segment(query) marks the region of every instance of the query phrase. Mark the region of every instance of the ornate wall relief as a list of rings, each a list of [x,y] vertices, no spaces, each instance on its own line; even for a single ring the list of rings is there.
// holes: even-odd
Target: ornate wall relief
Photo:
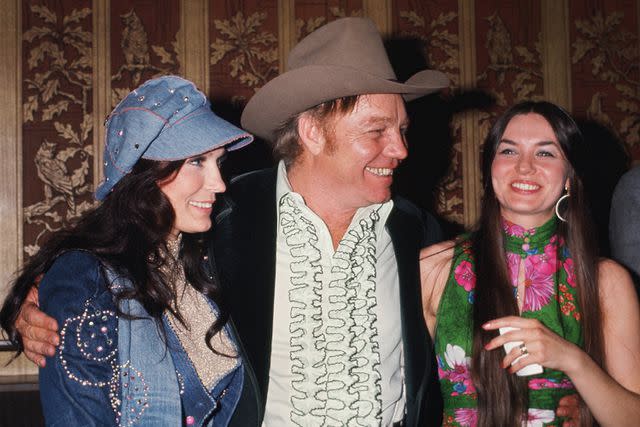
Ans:
[[[237,6],[230,5],[211,7],[212,12],[210,30],[211,97],[230,104],[239,109],[255,90],[278,74],[278,59],[277,14],[275,1],[269,2],[258,2],[261,7],[256,4]]]
[[[351,16],[363,16],[363,8],[362,1],[327,1],[297,0],[295,3],[295,16],[296,40],[300,40],[321,26],[336,19]]]
[[[478,62],[478,87],[483,89],[495,97],[497,106],[504,108],[524,99],[542,99],[543,93],[540,21],[539,6],[536,1],[513,2],[511,7],[506,7],[502,1],[500,7],[477,9],[478,43],[483,45],[484,49],[479,49]]]
[[[245,18],[240,11],[235,16],[228,20],[215,20],[214,25],[224,38],[215,40],[212,44],[211,65],[215,65],[229,53],[230,75],[238,80],[242,84],[251,88],[258,88],[265,84],[276,70],[274,66],[277,59],[277,50],[273,47],[277,41],[276,35],[266,31],[259,31],[259,28],[266,18],[266,13],[256,12]]]
[[[154,2],[137,0],[116,2],[111,3],[111,26],[112,30],[111,39],[111,90],[113,107],[134,88],[146,80],[160,75],[175,74],[181,74],[181,68],[182,56],[181,47],[183,43],[179,29],[179,13],[178,2],[167,0]]]
[[[626,145],[629,151],[637,161],[640,156],[640,53],[637,16],[633,14],[629,7],[617,9],[622,4],[591,14],[586,8],[576,7],[572,32],[572,54],[571,61],[574,67],[574,100],[575,110],[613,130]]]
[[[35,253],[46,236],[80,215],[93,205],[91,194],[92,185],[90,181],[93,152],[92,139],[93,120],[91,103],[92,97],[91,51],[92,46],[90,1],[57,2],[54,8],[43,4],[31,5],[23,10],[23,156],[25,160],[23,169],[24,195],[24,251],[27,256]]]

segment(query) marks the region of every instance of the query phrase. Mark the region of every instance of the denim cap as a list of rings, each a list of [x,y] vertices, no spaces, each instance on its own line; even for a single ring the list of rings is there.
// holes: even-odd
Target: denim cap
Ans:
[[[116,107],[106,121],[106,138],[104,156],[104,179],[96,189],[95,198],[102,201],[124,175],[129,173],[140,158],[159,161],[172,161],[190,158],[220,147],[226,146],[228,150],[234,150],[249,144],[253,139],[252,135],[219,117],[212,112],[210,103],[202,92],[198,90],[192,82],[176,76],[165,76],[149,80],[126,96]]]

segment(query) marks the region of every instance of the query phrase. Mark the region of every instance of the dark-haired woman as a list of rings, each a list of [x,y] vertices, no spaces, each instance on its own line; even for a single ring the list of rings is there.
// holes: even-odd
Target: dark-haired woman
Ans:
[[[219,294],[219,287],[212,272],[206,269],[200,235],[211,227],[210,213],[217,195],[226,189],[218,168],[226,150],[238,148],[252,141],[252,136],[214,115],[205,96],[190,82],[172,75],[149,80],[126,97],[108,117],[104,163],[104,180],[95,193],[101,204],[84,215],[69,229],[56,233],[26,265],[12,287],[0,314],[0,322],[15,343],[21,343],[14,325],[20,305],[38,275],[44,275],[39,286],[40,308],[61,325],[61,344],[40,372],[40,393],[47,425],[73,426],[86,425],[188,425],[227,426],[243,388],[243,362]]]
[[[442,395],[444,399],[444,424],[459,426],[533,426],[560,425],[564,420],[555,413],[561,398],[578,392],[584,403],[579,416],[581,425],[592,425],[594,418],[601,425],[619,426],[637,424],[640,417],[640,317],[637,298],[630,277],[617,263],[597,257],[593,230],[587,213],[576,152],[580,148],[581,136],[576,124],[564,110],[548,102],[524,102],[509,109],[491,129],[484,148],[484,196],[479,223],[475,231],[450,242],[423,249],[421,262],[425,319],[435,342]]]

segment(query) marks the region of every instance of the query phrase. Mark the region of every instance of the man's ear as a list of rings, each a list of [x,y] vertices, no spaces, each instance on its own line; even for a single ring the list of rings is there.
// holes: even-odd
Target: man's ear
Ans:
[[[302,114],[298,120],[298,132],[301,144],[311,155],[318,155],[323,151],[326,141],[325,133],[317,121],[309,114]]]

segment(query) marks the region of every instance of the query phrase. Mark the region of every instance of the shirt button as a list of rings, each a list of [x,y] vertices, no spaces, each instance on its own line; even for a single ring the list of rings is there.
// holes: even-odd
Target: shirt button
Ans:
[[[195,418],[192,416],[187,416],[186,419],[186,425],[194,425],[195,423]]]

